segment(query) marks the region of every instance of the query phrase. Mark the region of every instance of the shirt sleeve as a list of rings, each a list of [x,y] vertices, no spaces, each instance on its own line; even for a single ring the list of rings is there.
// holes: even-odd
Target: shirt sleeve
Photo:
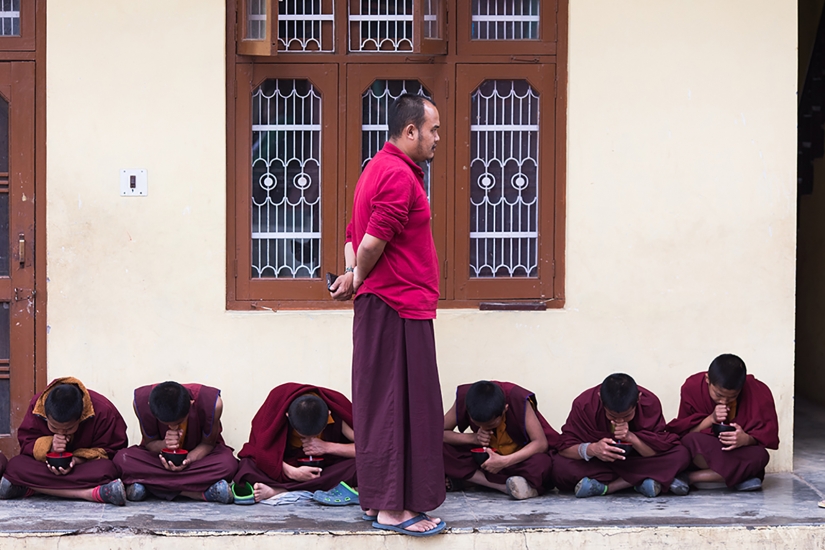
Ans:
[[[375,237],[388,242],[392,240],[394,236],[401,232],[408,222],[413,200],[412,185],[417,183],[405,167],[403,171],[399,169],[388,170],[382,177],[376,188],[376,192],[370,203],[371,212],[366,232]]]

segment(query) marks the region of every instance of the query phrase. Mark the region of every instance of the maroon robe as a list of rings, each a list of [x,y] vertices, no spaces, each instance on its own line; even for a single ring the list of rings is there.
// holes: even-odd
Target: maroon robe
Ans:
[[[507,382],[493,381],[504,391],[507,408],[505,415],[505,429],[510,438],[521,448],[531,442],[526,427],[526,412],[528,405],[533,409],[544,431],[549,447],[548,452],[536,454],[517,464],[503,469],[495,474],[479,468],[472,456],[471,449],[477,445],[452,445],[445,442],[443,447],[445,474],[451,478],[468,479],[478,470],[482,471],[488,481],[498,484],[504,484],[509,476],[523,476],[540,494],[552,486],[550,477],[553,464],[553,458],[550,453],[555,450],[560,437],[538,410],[535,394],[517,385]],[[469,427],[474,433],[480,429],[471,419],[466,408],[466,396],[471,384],[465,384],[457,387],[455,404],[457,428],[462,433]]]
[[[13,484],[38,489],[78,489],[93,488],[117,479],[120,473],[111,458],[128,444],[125,421],[116,408],[106,397],[87,389],[75,378],[61,378],[55,380],[40,394],[34,396],[17,434],[21,450],[21,454],[9,460],[4,476]],[[45,414],[45,399],[55,385],[69,383],[79,386],[84,395],[84,407],[78,427],[67,446],[67,451],[75,453],[79,457],[87,459],[83,464],[77,464],[68,475],[55,475],[47,467],[44,454],[50,450],[53,433],[49,430]]]
[[[360,503],[364,509],[427,511],[436,509],[446,498],[445,479],[443,465],[443,408],[436,359],[433,321],[405,319],[374,294],[358,295],[354,303],[353,342],[353,415]]]
[[[236,482],[263,483],[271,487],[285,489],[290,491],[303,490],[310,491],[331,489],[343,481],[353,486],[357,485],[355,459],[325,454],[321,477],[306,481],[296,481],[289,478],[282,472],[283,461],[297,467],[297,459],[306,456],[300,448],[294,449],[289,444],[290,425],[286,416],[289,406],[296,398],[309,393],[315,393],[328,404],[333,421],[323,430],[322,439],[328,442],[347,444],[352,443],[342,433],[343,422],[352,426],[352,404],[345,396],[336,391],[316,386],[293,383],[285,383],[273,389],[253,419],[249,440],[242,448],[238,455],[241,460],[239,468],[234,478]]]
[[[218,435],[214,449],[206,456],[190,464],[182,471],[175,472],[164,469],[158,453],[149,452],[143,445],[130,447],[119,452],[114,461],[121,470],[123,482],[127,484],[140,483],[156,496],[170,500],[182,492],[204,492],[213,484],[222,479],[231,480],[239,466],[231,448],[225,445],[222,436]],[[182,448],[190,452],[214,431],[214,414],[220,390],[200,384],[184,384],[193,401],[188,417],[185,438]],[[133,403],[145,440],[163,440],[168,429],[168,425],[156,419],[149,409],[149,396],[154,384],[135,389]]]
[[[718,437],[712,435],[711,428],[691,433],[690,429],[697,425],[714,411],[717,404],[711,399],[704,371],[689,377],[682,386],[680,406],[678,416],[667,425],[668,430],[681,436],[683,445],[690,450],[692,458],[702,454],[709,468],[722,476],[729,487],[754,477],[764,478],[764,470],[770,458],[766,448],[777,449],[779,444],[778,431],[778,422],[773,398],[769,387],[749,374],[738,397],[735,416],[731,421],[740,425],[745,432],[757,440],[757,444],[738,448],[731,451],[723,451]]]
[[[691,458],[687,449],[678,443],[679,437],[665,431],[665,424],[659,399],[650,391],[640,386],[635,416],[629,423],[629,430],[657,453],[652,457],[644,457],[635,453],[625,459],[612,462],[603,462],[594,457],[589,461],[569,459],[560,455],[555,458],[553,476],[556,486],[561,490],[572,490],[580,479],[587,477],[606,483],[621,478],[635,486],[650,477],[667,489],[676,475],[688,467]],[[562,450],[583,443],[593,443],[605,438],[613,438],[611,430],[612,426],[600,398],[600,385],[584,392],[574,400],[570,413],[563,427],[558,448]]]

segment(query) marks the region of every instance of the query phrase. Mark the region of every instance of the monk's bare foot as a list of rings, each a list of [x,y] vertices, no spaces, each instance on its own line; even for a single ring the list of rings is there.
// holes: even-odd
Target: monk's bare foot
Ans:
[[[380,510],[378,514],[377,522],[386,525],[397,525],[415,517],[419,514],[410,510],[396,511]],[[425,532],[433,529],[441,522],[440,518],[427,517],[429,518],[413,524],[406,528],[406,530],[416,532]]]
[[[262,483],[254,483],[253,490],[254,500],[256,503],[271,498],[276,495],[286,491],[282,489],[275,489],[269,486]]]
[[[379,514],[379,510],[370,508],[370,509],[365,510],[365,514],[372,516],[376,516]]]

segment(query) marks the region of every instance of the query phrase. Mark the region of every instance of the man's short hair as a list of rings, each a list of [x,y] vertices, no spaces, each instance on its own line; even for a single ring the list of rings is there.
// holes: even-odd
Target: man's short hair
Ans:
[[[292,401],[288,409],[288,419],[291,426],[297,433],[303,436],[315,436],[319,434],[324,430],[328,423],[329,417],[329,408],[325,401],[316,395],[307,394],[299,397]]]
[[[425,119],[425,102],[435,105],[433,101],[423,96],[406,93],[404,93],[392,102],[388,109],[388,138],[396,138],[400,137],[405,127],[412,123],[416,129],[420,129]]]
[[[737,356],[732,354],[722,354],[713,360],[708,370],[708,375],[709,383],[720,388],[728,390],[741,390],[744,385],[747,373],[746,366],[743,360]]]
[[[493,382],[482,380],[471,385],[467,392],[465,399],[465,404],[469,417],[476,423],[480,422],[485,423],[501,416],[505,410],[506,400],[504,392],[501,387]]]
[[[75,384],[59,384],[52,388],[45,400],[45,412],[48,418],[60,423],[73,422],[81,418],[83,410],[83,393]]]
[[[169,423],[181,420],[187,417],[189,413],[191,405],[191,396],[188,390],[179,383],[172,381],[166,381],[155,386],[152,390],[149,397],[149,405],[151,413],[160,421],[165,423]]]
[[[603,382],[600,389],[601,400],[605,409],[617,413],[621,413],[629,410],[635,406],[638,400],[639,391],[636,382],[630,375],[622,373],[615,373],[608,376]]]

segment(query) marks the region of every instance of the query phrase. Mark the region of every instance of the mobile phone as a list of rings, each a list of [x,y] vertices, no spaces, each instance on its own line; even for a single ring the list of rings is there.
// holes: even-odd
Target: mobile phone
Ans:
[[[326,272],[326,282],[328,290],[331,290],[332,285],[338,277],[338,275],[336,275],[330,272]]]

